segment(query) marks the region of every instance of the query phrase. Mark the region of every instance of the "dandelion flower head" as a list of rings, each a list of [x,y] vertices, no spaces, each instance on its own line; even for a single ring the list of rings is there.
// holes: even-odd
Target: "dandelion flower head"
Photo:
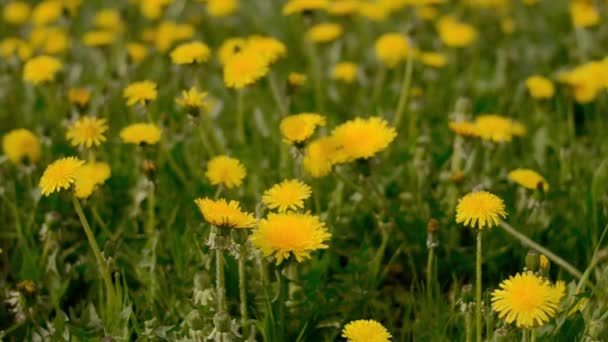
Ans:
[[[104,184],[111,174],[110,166],[104,162],[91,162],[83,165],[76,174],[76,179],[74,185],[74,193],[77,198],[88,198],[98,186]]]
[[[475,128],[478,134],[482,139],[494,142],[510,142],[514,134],[513,127],[514,129],[513,122],[511,119],[495,114],[478,115],[475,119]]]
[[[244,49],[230,57],[225,64],[223,70],[224,83],[230,88],[240,89],[252,84],[267,74],[269,70],[268,67],[267,59],[253,49]]]
[[[529,169],[516,169],[508,173],[508,178],[512,181],[526,188],[534,190],[541,189],[545,192],[549,190],[549,185],[545,178],[541,175],[534,171]]]
[[[208,46],[200,41],[195,41],[188,43],[184,43],[176,47],[171,53],[171,58],[173,63],[179,65],[190,64],[194,64],[198,63],[205,62],[210,58],[211,52]]]
[[[342,331],[342,337],[346,338],[348,342],[389,342],[392,336],[382,324],[374,320],[356,320],[348,323]]]
[[[448,124],[450,130],[457,134],[461,136],[468,137],[474,137],[478,136],[478,131],[477,133],[476,125],[473,123],[465,121],[453,121]]]
[[[19,1],[12,1],[4,6],[3,13],[3,17],[5,22],[12,24],[21,24],[27,21],[30,15],[31,9],[27,2]]]
[[[154,82],[147,80],[144,81],[136,82],[130,84],[124,89],[123,93],[123,97],[127,99],[127,105],[132,106],[138,103],[144,105],[148,102],[156,99],[157,95],[157,86]]]
[[[209,107],[209,103],[207,97],[208,93],[200,91],[194,86],[187,90],[183,90],[180,98],[176,98],[175,102],[180,106],[186,108],[201,108],[207,110]]]
[[[77,174],[85,162],[75,157],[67,157],[55,161],[46,168],[41,177],[39,184],[41,191],[44,196],[48,196],[54,192],[69,188],[76,180]]]
[[[320,10],[324,10],[328,8],[329,4],[329,0],[290,0],[283,6],[282,11],[283,15],[288,15],[300,13],[310,11]]]
[[[235,14],[239,7],[239,3],[238,0],[206,0],[207,11],[210,16],[215,17],[225,17]]]
[[[33,58],[27,61],[24,66],[23,73],[23,79],[35,85],[37,85],[54,80],[56,75],[63,67],[62,63],[55,57],[45,55],[41,55]]]
[[[358,67],[356,63],[350,62],[340,62],[333,66],[331,75],[332,79],[344,82],[345,83],[352,83],[356,80],[357,76]]]
[[[542,76],[535,75],[526,79],[525,83],[528,90],[532,97],[538,99],[545,99],[552,98],[555,92],[555,88],[552,81]]]
[[[161,129],[154,124],[148,123],[135,123],[137,124],[132,124],[122,129],[120,133],[120,137],[123,142],[129,144],[133,144],[138,145],[145,144],[152,145],[157,143],[160,141],[161,133]]]
[[[227,201],[224,199],[213,200],[208,198],[198,198],[194,201],[204,218],[208,223],[221,228],[250,228],[254,226],[256,222],[253,214],[241,211],[239,201]]]
[[[378,38],[375,43],[375,53],[377,58],[388,68],[393,68],[402,62],[406,60],[409,54],[412,53],[408,39],[402,33],[386,33]]]
[[[468,24],[460,22],[450,16],[443,16],[437,22],[437,28],[440,38],[444,44],[450,47],[467,47],[477,40],[477,32],[475,28]]]
[[[505,205],[502,199],[492,193],[484,191],[479,191],[477,192],[472,192],[459,199],[456,209],[456,223],[462,223],[463,225],[481,230],[485,228],[490,228],[498,224],[501,218],[506,217]]]
[[[344,30],[342,26],[338,24],[332,23],[322,23],[313,26],[309,30],[307,34],[308,38],[312,41],[316,43],[327,43],[335,40],[343,34]]]
[[[369,118],[356,118],[346,122],[338,126],[332,131],[331,136],[337,147],[335,158],[335,162],[340,163],[353,161],[359,159],[368,159],[387,148],[390,143],[394,140],[397,134],[394,128],[390,127],[384,119],[377,117],[371,117]]]
[[[26,158],[28,162],[36,163],[40,158],[40,142],[37,136],[27,129],[14,129],[3,136],[2,140],[3,150],[8,159],[14,164],[21,164]]]
[[[270,65],[277,61],[278,59],[286,56],[287,52],[286,46],[282,42],[275,38],[271,37],[255,35],[248,38],[246,42],[248,49],[255,51],[265,59],[267,64]]]
[[[313,135],[317,127],[321,126],[325,126],[326,122],[325,116],[315,113],[301,113],[299,114],[291,115],[282,119],[280,125],[280,130],[284,140],[291,144],[296,144],[304,142]]]
[[[104,135],[104,133],[108,128],[106,121],[106,119],[89,116],[84,116],[70,125],[66,134],[66,137],[73,146],[83,146],[87,148],[94,146],[98,146],[107,139]]]
[[[280,212],[284,212],[288,210],[297,210],[304,207],[304,201],[310,197],[311,193],[311,187],[296,179],[286,180],[277,184],[265,191],[262,197],[262,202],[270,209],[276,209]]]
[[[314,178],[320,178],[328,175],[331,171],[334,164],[335,155],[337,150],[337,146],[334,140],[330,137],[323,137],[309,143],[306,147],[302,164],[303,168],[308,174]]]
[[[208,162],[206,176],[212,185],[222,185],[229,188],[239,187],[246,175],[246,170],[242,163],[237,159],[222,155],[215,157]]]

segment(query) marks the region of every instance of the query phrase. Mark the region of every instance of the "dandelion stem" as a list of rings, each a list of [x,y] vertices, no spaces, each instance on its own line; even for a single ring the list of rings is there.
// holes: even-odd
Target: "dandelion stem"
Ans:
[[[155,227],[155,207],[156,203],[155,198],[155,186],[151,181],[149,184],[147,203],[147,207],[146,230],[148,237],[151,237],[154,231]]]
[[[402,86],[400,90],[400,94],[397,106],[394,115],[393,125],[398,131],[407,104],[411,82],[413,67],[413,58],[412,54],[409,54],[406,62],[405,71],[402,82]],[[415,138],[416,134],[415,132],[416,124],[416,117],[412,112],[409,119],[408,132],[410,138]]]
[[[249,322],[247,309],[246,278],[246,255],[247,251],[244,241],[241,246],[238,262],[239,286],[240,303],[241,323],[243,337],[247,333]]]
[[[374,83],[374,87],[372,95],[372,103],[375,104],[378,102],[380,95],[382,91],[384,82],[385,82],[387,71],[386,67],[382,66],[381,64],[380,69],[380,70],[376,76]]]
[[[520,241],[524,245],[535,250],[544,255],[553,262],[555,263],[580,280],[582,277],[582,273],[572,265],[557,255],[532,240],[523,234],[519,232],[514,228],[502,220],[500,223],[500,227],[508,233]]]
[[[432,298],[433,287],[432,285],[433,275],[434,253],[434,248],[432,247],[428,249],[426,277],[427,289],[428,295],[429,293],[429,298]]]
[[[237,90],[237,105],[236,120],[237,138],[240,143],[245,143],[245,138],[244,115],[244,97],[243,90]]]
[[[482,323],[481,314],[482,298],[481,297],[482,291],[482,232],[478,230],[477,235],[476,260],[476,277],[475,298],[476,302],[475,307],[476,329],[476,342],[482,342]]]
[[[80,204],[79,200],[74,196],[72,198],[74,207],[80,220],[98,265],[99,271],[103,280],[106,289],[106,293],[108,297],[108,302],[111,302],[114,297],[114,292],[111,277],[106,264],[96,240]]]
[[[530,331],[530,342],[536,342],[536,330],[535,328],[531,328]]]
[[[217,309],[218,313],[226,313],[227,309],[226,302],[225,278],[224,273],[224,254],[222,249],[217,246],[215,247],[216,261],[216,285],[217,305]]]
[[[468,308],[465,313],[465,341],[468,342],[472,342],[472,326],[471,328],[472,322],[471,312]]]

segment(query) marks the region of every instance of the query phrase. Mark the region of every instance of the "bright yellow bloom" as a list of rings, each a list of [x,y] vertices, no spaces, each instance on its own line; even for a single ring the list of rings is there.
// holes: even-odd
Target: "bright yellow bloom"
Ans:
[[[287,52],[287,48],[282,42],[277,39],[270,37],[254,35],[254,36],[249,37],[246,43],[249,50],[257,52],[260,55],[265,59],[267,64],[270,65],[277,61],[280,58],[286,56]]]
[[[283,6],[282,11],[283,15],[289,15],[308,11],[321,10],[325,10],[329,5],[328,0],[290,0]]]
[[[575,27],[580,28],[590,27],[595,26],[599,23],[600,19],[600,15],[594,4],[590,1],[574,0],[576,1],[570,1],[569,8],[572,22]]]
[[[5,5],[3,11],[3,17],[5,22],[12,24],[22,24],[27,21],[30,15],[31,9],[28,3],[21,1],[14,1]]]
[[[208,223],[220,228],[250,228],[257,224],[253,214],[241,211],[239,201],[232,201],[228,202],[224,199],[213,200],[208,198],[197,198],[195,202],[204,218]]]
[[[503,200],[494,194],[484,191],[478,191],[476,192],[472,192],[459,199],[456,209],[456,223],[463,223],[463,225],[481,230],[485,228],[490,228],[498,224],[501,217],[504,218],[507,214],[505,210],[505,206]]]
[[[239,2],[236,0],[207,0],[207,11],[210,16],[217,17],[224,17],[232,15],[238,10],[239,6]]]
[[[449,16],[444,16],[437,21],[437,28],[440,38],[444,44],[450,47],[467,47],[477,40],[477,32],[473,26],[460,22]]]
[[[244,38],[237,37],[233,38],[225,39],[219,48],[217,53],[220,64],[225,65],[230,58],[244,49],[247,44],[247,42]]]
[[[67,157],[55,161],[46,168],[39,182],[39,186],[43,195],[47,196],[57,191],[68,188],[75,182],[78,171],[83,166],[85,162],[75,157]]]
[[[66,137],[73,146],[82,146],[89,148],[92,146],[98,146],[107,139],[104,135],[104,133],[108,128],[105,118],[100,119],[95,117],[85,116],[71,124],[66,134]]]
[[[173,0],[142,0],[139,2],[140,6],[140,10],[143,16],[149,19],[158,19],[163,12],[165,7],[169,4],[173,2]]]
[[[127,44],[127,52],[131,61],[136,64],[140,63],[148,54],[148,49],[144,44],[138,43],[131,43]]]
[[[555,88],[551,80],[539,75],[535,75],[526,79],[526,85],[532,97],[538,99],[543,99],[552,98],[555,92]]]
[[[307,33],[307,37],[312,41],[318,43],[327,43],[332,41],[338,38],[342,35],[344,31],[342,26],[338,24],[332,23],[320,23],[322,24],[317,24],[310,28]]]
[[[379,2],[360,2],[359,13],[360,15],[370,20],[378,22],[385,20],[389,13],[388,9]]]
[[[34,8],[31,15],[31,19],[35,26],[40,26],[50,24],[58,20],[61,16],[63,8],[60,2],[55,0],[46,0],[37,4]]]
[[[419,57],[421,62],[425,65],[430,66],[435,68],[439,68],[444,67],[447,63],[447,58],[444,54],[436,52],[423,52]]]
[[[237,53],[228,59],[223,69],[223,76],[225,85],[230,88],[240,89],[244,87],[252,84],[267,74],[269,70],[267,60],[261,55],[255,51],[247,49]]]
[[[71,43],[69,35],[65,29],[58,27],[34,27],[30,35],[30,43],[32,48],[43,52],[47,54],[58,54],[67,50]]]
[[[229,188],[239,187],[246,175],[246,170],[242,163],[237,159],[223,155],[215,157],[208,162],[207,169],[205,175],[212,185],[222,185]]]
[[[536,172],[532,170],[528,169],[516,169],[508,173],[508,178],[512,181],[526,188],[534,190],[539,189],[543,189],[545,192],[549,190],[549,185],[545,178]]]
[[[74,193],[77,198],[88,198],[98,186],[104,184],[111,174],[110,166],[104,162],[93,162],[84,164],[79,170],[76,175],[76,179],[74,185]]]
[[[369,118],[356,118],[340,125],[332,131],[331,136],[337,147],[337,149],[334,161],[339,163],[355,161],[357,159],[367,159],[372,157],[381,151],[387,148],[390,143],[394,140],[397,134],[394,128],[388,126],[388,124],[384,119],[377,117],[371,117]]]
[[[492,308],[497,312],[499,317],[508,323],[515,322],[516,326],[522,328],[531,328],[543,325],[556,314],[560,302],[565,290],[563,284],[558,286],[554,286],[546,279],[536,275],[531,272],[519,273],[502,282],[499,289],[495,290],[492,294]]]
[[[289,85],[296,87],[301,86],[305,84],[307,80],[307,75],[302,73],[292,72],[290,72],[288,76],[288,81]]]
[[[282,119],[280,125],[280,131],[285,141],[291,144],[296,144],[301,143],[310,138],[318,126],[325,126],[326,122],[326,118],[320,114],[314,113],[302,113],[294,115],[288,116]]]
[[[271,212],[265,220],[260,221],[258,227],[250,237],[250,241],[261,251],[264,256],[269,256],[273,255],[276,259],[277,266],[292,255],[293,255],[298,263],[310,257],[310,253],[316,250],[328,248],[325,243],[331,236],[323,222],[316,216],[291,212],[275,214]]]
[[[337,16],[342,16],[353,15],[359,12],[360,2],[359,0],[340,0],[331,2],[327,10],[331,14]]]
[[[578,103],[588,103],[596,99],[601,90],[605,88],[608,84],[608,58],[600,61],[592,61],[579,66],[572,70],[560,74],[559,80],[571,86],[574,93],[575,98]]]
[[[120,137],[123,142],[129,144],[133,144],[137,145],[146,144],[152,145],[157,143],[160,141],[161,133],[161,129],[157,126],[153,124],[149,123],[135,123],[137,124],[132,124],[122,129],[120,133]]]
[[[302,165],[305,171],[314,178],[320,178],[328,175],[331,171],[334,164],[334,160],[337,148],[336,143],[329,137],[324,137],[311,142],[307,145],[302,163]]]
[[[32,49],[28,43],[20,39],[16,38],[4,38],[0,43],[0,56],[5,58],[9,58],[17,54],[20,60],[26,60],[31,57],[32,53]]]
[[[147,80],[144,81],[136,82],[130,84],[124,89],[123,93],[123,97],[127,99],[127,105],[132,106],[138,103],[145,105],[149,101],[155,100],[157,96],[157,86],[154,82]]]
[[[508,118],[493,114],[476,116],[475,121],[475,129],[477,133],[482,139],[494,142],[510,142],[514,134],[514,121]]]
[[[113,43],[115,38],[115,33],[111,31],[101,30],[90,31],[85,33],[82,39],[83,44],[87,46],[94,47],[105,46],[109,45]]]
[[[350,62],[340,62],[335,65],[332,69],[331,77],[335,80],[341,81],[347,83],[352,83],[356,80],[357,76],[358,67],[356,63]]]
[[[375,43],[375,53],[377,58],[388,68],[393,68],[401,62],[406,60],[411,51],[410,45],[407,38],[400,33],[386,33],[378,38]]]
[[[24,67],[23,74],[23,79],[35,85],[38,85],[47,82],[54,81],[56,73],[63,69],[63,65],[59,60],[51,56],[42,55],[33,58],[27,61]]]
[[[432,20],[436,18],[438,14],[438,10],[434,7],[429,5],[425,5],[421,6],[416,7],[416,14],[420,19],[428,21]]]
[[[2,140],[3,150],[8,159],[14,164],[19,164],[26,160],[31,163],[37,162],[40,158],[40,143],[38,137],[30,131],[26,129],[14,129],[5,134]]]
[[[119,11],[114,9],[102,9],[95,14],[94,21],[95,26],[100,29],[111,31],[119,32],[123,30],[124,26],[121,16]]]
[[[89,103],[91,96],[91,94],[89,90],[85,88],[70,88],[68,92],[68,101],[72,104],[76,105],[80,107],[85,107]]]
[[[193,64],[197,63],[206,62],[209,58],[211,53],[209,47],[205,44],[199,41],[193,41],[195,42],[185,43],[178,46],[172,51],[171,56],[172,62],[179,65],[184,64]]]
[[[356,320],[348,323],[342,331],[342,337],[346,338],[348,342],[389,342],[392,337],[391,335],[383,325],[374,320]]]
[[[151,39],[154,43],[154,45],[158,51],[163,53],[169,50],[175,42],[191,39],[194,35],[194,26],[187,24],[177,24],[171,21],[164,21],[159,24],[158,29],[149,32],[150,37],[145,37]]]
[[[304,208],[304,201],[310,197],[311,193],[311,187],[296,179],[291,180],[285,180],[282,182],[277,184],[265,191],[262,197],[262,201],[268,208],[272,210],[276,209],[280,212],[284,212],[290,210],[296,210]]]
[[[175,102],[180,106],[185,108],[194,109],[200,108],[205,110],[209,110],[209,103],[207,99],[206,99],[208,94],[205,92],[199,92],[195,85],[188,90],[183,90],[181,96],[181,97],[175,99]]]
[[[449,128],[455,133],[462,136],[469,137],[474,137],[478,136],[478,133],[475,124],[470,122],[463,121],[461,122],[449,122]]]

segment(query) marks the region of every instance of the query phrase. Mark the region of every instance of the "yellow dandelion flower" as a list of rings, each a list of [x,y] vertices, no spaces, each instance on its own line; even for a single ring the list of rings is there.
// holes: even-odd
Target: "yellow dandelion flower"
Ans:
[[[30,34],[30,43],[33,49],[49,54],[58,54],[64,52],[70,45],[70,38],[68,33],[65,29],[57,27],[35,27]]]
[[[83,36],[82,41],[84,45],[92,47],[108,46],[114,42],[116,36],[114,32],[105,30],[96,30],[87,32]]]
[[[552,81],[542,76],[535,75],[526,79],[525,83],[528,90],[532,97],[538,99],[545,99],[552,98],[555,92],[555,88]]]
[[[464,121],[459,122],[453,121],[448,124],[450,130],[459,135],[467,137],[474,137],[478,136],[478,135],[475,124],[470,122]]]
[[[372,21],[379,22],[385,20],[389,14],[388,9],[379,2],[361,2],[359,9],[359,14],[364,17]]]
[[[268,67],[267,60],[258,53],[251,50],[243,50],[235,54],[227,60],[226,64],[224,65],[223,72],[224,83],[230,88],[240,89],[244,87],[252,84],[267,74],[269,70]]]
[[[55,0],[46,0],[37,4],[33,9],[31,15],[31,21],[37,26],[43,26],[52,23],[56,21],[61,17],[63,8],[60,2]]]
[[[515,32],[517,28],[517,24],[515,19],[511,17],[506,17],[501,19],[500,24],[502,32],[506,34],[511,34]]]
[[[46,168],[39,182],[39,186],[43,195],[47,196],[57,191],[68,188],[75,182],[78,171],[83,166],[85,162],[75,157],[67,157],[55,161]]]
[[[444,67],[447,63],[447,58],[444,54],[436,52],[423,52],[419,57],[420,61],[425,65],[436,68],[440,68]]]
[[[187,90],[183,90],[181,96],[181,97],[175,99],[175,102],[180,106],[186,108],[193,109],[197,108],[208,109],[209,107],[209,103],[207,99],[208,94],[205,92],[201,92],[194,86]]]
[[[303,169],[311,176],[314,178],[320,178],[328,175],[331,171],[334,164],[334,161],[337,148],[336,143],[329,137],[324,137],[311,142],[307,145],[302,162]]]
[[[152,145],[157,143],[160,141],[161,133],[161,129],[157,126],[153,124],[149,123],[135,123],[137,124],[132,124],[122,129],[120,133],[120,137],[123,142],[129,144],[137,144],[135,145],[147,144]]]
[[[250,237],[250,241],[261,251],[264,256],[269,256],[273,255],[276,259],[277,266],[292,255],[293,255],[298,263],[310,257],[310,253],[316,250],[328,248],[325,243],[331,236],[323,222],[316,216],[291,212],[284,213],[270,213],[266,219],[260,221],[257,228]]]
[[[63,67],[62,63],[57,59],[50,56],[43,55],[32,58],[25,63],[23,73],[23,79],[35,85],[38,85],[47,82],[54,81],[56,75]]]
[[[390,143],[394,140],[397,134],[394,128],[388,126],[388,124],[384,119],[377,117],[372,117],[368,118],[358,118],[346,122],[337,127],[332,131],[331,135],[337,147],[335,158],[335,162],[340,163],[353,161],[357,159],[364,159],[371,158],[379,152],[387,148]]]
[[[512,181],[526,188],[534,190],[539,189],[543,189],[546,193],[549,189],[549,185],[545,178],[536,172],[532,170],[528,169],[516,169],[508,173],[508,178]]]
[[[288,76],[288,84],[294,87],[298,87],[301,86],[305,84],[307,80],[307,75],[302,73],[294,72],[290,72]]]
[[[140,11],[145,18],[152,19],[158,19],[162,14],[165,7],[169,4],[173,2],[173,0],[143,0],[139,2],[140,7]]]
[[[492,307],[498,314],[499,318],[509,323],[515,322],[516,326],[523,328],[530,328],[542,326],[556,314],[559,303],[564,294],[564,287],[560,286],[554,286],[546,279],[529,272],[519,273],[502,282],[499,289],[492,292]]]
[[[104,162],[91,162],[83,165],[76,174],[76,177],[74,185],[74,193],[76,197],[81,199],[88,198],[98,186],[104,184],[111,174],[110,166]]]
[[[375,43],[375,53],[377,58],[388,68],[393,68],[401,62],[406,60],[409,54],[412,53],[408,39],[400,33],[386,33],[378,38]]]
[[[14,164],[19,164],[26,160],[27,162],[36,163],[40,158],[40,143],[38,137],[30,131],[26,129],[14,129],[5,134],[2,140],[3,150],[8,159]]]
[[[424,6],[419,6],[417,7],[415,12],[416,16],[423,20],[429,21],[434,19],[436,18],[438,14],[438,10],[434,7],[429,5],[422,5]]]
[[[224,17],[232,15],[237,12],[240,3],[236,0],[207,0],[207,11],[210,16],[215,17]]]
[[[356,320],[348,323],[342,331],[342,337],[346,338],[348,342],[389,342],[392,337],[386,328],[380,323],[374,320]]]
[[[21,1],[13,1],[5,5],[3,11],[3,16],[4,20],[8,23],[17,25],[22,24],[28,20],[30,15],[31,9],[28,3]]]
[[[307,37],[312,41],[318,43],[327,43],[333,41],[342,36],[344,30],[342,26],[338,24],[332,23],[323,23],[312,26],[307,33]]]
[[[511,142],[513,135],[513,121],[508,118],[493,114],[476,116],[475,121],[475,128],[478,134],[482,139],[495,142]]]
[[[218,50],[217,55],[221,65],[225,65],[230,58],[244,49],[248,42],[243,38],[237,37],[233,37],[235,38],[230,38],[225,40],[220,46]]]
[[[310,197],[311,193],[311,187],[296,179],[291,180],[285,180],[282,182],[277,184],[265,191],[262,197],[262,201],[268,208],[272,210],[276,209],[280,212],[284,212],[288,210],[297,210],[304,207],[304,201]]]
[[[505,206],[503,200],[494,194],[484,191],[479,191],[477,192],[472,192],[459,199],[456,209],[456,223],[463,223],[463,225],[473,228],[477,228],[481,230],[485,228],[490,228],[498,224],[501,217],[504,218],[507,214],[505,210]]]
[[[475,28],[468,24],[460,22],[449,16],[443,16],[437,22],[437,28],[440,38],[444,44],[450,47],[467,47],[477,40],[477,32]]]
[[[88,116],[84,116],[69,126],[66,135],[66,137],[73,146],[82,146],[89,148],[92,146],[98,146],[107,139],[104,135],[104,133],[108,128],[106,120],[105,118],[100,119],[95,117]]]
[[[21,61],[26,60],[32,55],[32,49],[30,45],[26,42],[20,39],[16,38],[4,38],[0,43],[0,56],[7,58],[17,55]]]
[[[330,3],[327,10],[331,15],[340,16],[344,16],[353,15],[358,13],[360,6],[361,2],[358,0],[342,0],[336,1]]]
[[[154,82],[147,80],[144,81],[131,83],[124,89],[123,93],[123,97],[127,99],[127,105],[132,106],[138,103],[145,105],[149,101],[155,100],[157,96],[157,86]]]
[[[136,43],[131,43],[127,44],[127,52],[130,59],[133,63],[137,64],[147,57],[148,53],[148,49],[144,44],[138,43],[134,42]]]
[[[171,52],[171,58],[173,63],[178,65],[189,64],[194,64],[198,63],[205,62],[209,59],[211,53],[209,47],[205,44],[199,41],[193,41],[195,42],[185,43],[178,46]]]
[[[246,170],[242,163],[237,159],[222,155],[215,157],[208,162],[206,176],[212,185],[222,185],[230,188],[239,187],[246,175]]]
[[[123,22],[119,11],[114,9],[102,9],[96,13],[94,19],[94,23],[96,27],[104,30],[115,31],[122,31],[124,27],[124,23]]]
[[[204,218],[209,224],[222,228],[251,228],[257,223],[252,213],[242,212],[239,201],[230,201],[228,202],[224,199],[213,200],[208,198],[197,198],[195,202]]]
[[[329,0],[290,0],[283,6],[282,11],[283,15],[288,15],[300,13],[310,11],[320,10],[324,10],[328,8],[329,4]]]
[[[282,135],[285,141],[291,144],[296,144],[301,143],[310,138],[318,126],[325,126],[326,122],[326,118],[320,114],[314,113],[299,113],[301,114],[291,115],[286,117],[281,120],[280,129]]]
[[[353,83],[357,79],[357,75],[358,67],[356,63],[350,62],[340,62],[333,66],[331,74],[332,79],[346,83]]]
[[[596,26],[600,20],[600,15],[598,11],[593,2],[589,1],[570,1],[569,7],[571,19],[574,27],[581,28]]]
[[[68,101],[72,104],[82,108],[86,107],[90,101],[91,97],[91,94],[89,90],[85,88],[70,88],[68,92]]]
[[[282,42],[277,39],[272,37],[260,36],[255,35],[248,38],[247,42],[247,49],[255,51],[265,59],[267,64],[270,65],[277,61],[278,59],[286,56],[287,52],[287,48]]]

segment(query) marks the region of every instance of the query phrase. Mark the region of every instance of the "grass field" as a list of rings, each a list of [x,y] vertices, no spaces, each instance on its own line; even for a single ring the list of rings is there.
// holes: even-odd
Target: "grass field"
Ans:
[[[0,129],[3,151],[0,163],[0,340],[13,341],[489,341],[608,341],[608,122],[607,2],[597,0],[136,0],[122,1],[76,0],[0,1]]]

